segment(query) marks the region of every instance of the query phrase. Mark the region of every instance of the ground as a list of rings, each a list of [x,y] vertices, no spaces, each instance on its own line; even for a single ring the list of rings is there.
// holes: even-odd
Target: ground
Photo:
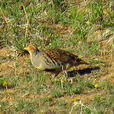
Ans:
[[[0,113],[9,113],[13,114],[17,113],[21,114],[28,113],[40,113],[53,114],[58,113],[65,114],[69,113],[70,114],[83,114],[81,113],[88,114],[95,113],[99,114],[110,113],[108,114],[114,113],[114,69],[113,71],[114,63],[114,48],[113,44],[114,38],[114,33],[113,29],[114,21],[114,4],[113,0],[105,1],[107,0],[71,0],[67,1],[63,0],[48,0],[42,1],[31,0],[33,1],[27,0],[22,1],[20,0],[9,1],[1,0],[0,13]],[[58,48],[68,51],[77,55],[85,61],[89,63],[89,65],[83,65],[75,66],[69,69],[68,70],[68,74],[65,78],[64,72],[61,72],[57,77],[53,77],[53,74],[42,71],[38,71],[31,63],[28,53],[23,49],[30,43],[36,45],[40,50]]]
[[[114,61],[112,57],[111,56],[107,57],[106,56],[100,57],[104,59],[101,59],[106,63],[101,63],[93,65],[82,65],[78,67],[73,67],[68,71],[72,71],[76,70],[76,71],[81,74],[78,75],[74,75],[74,77],[71,77],[67,79],[62,78],[64,74],[60,74],[60,76],[58,77],[52,78],[52,74],[47,73],[43,72],[40,72],[31,65],[28,54],[26,54],[18,56],[11,56],[12,54],[16,55],[16,52],[8,48],[3,48],[1,49],[0,50],[0,62],[1,60],[0,69],[1,89],[1,93],[0,97],[1,101],[1,108],[2,110],[7,107],[9,107],[10,108],[6,111],[11,111],[15,106],[15,110],[14,112],[18,110],[25,111],[38,110],[39,108],[41,109],[37,112],[46,112],[50,111],[55,112],[70,112],[74,105],[74,109],[72,111],[76,110],[75,107],[79,105],[81,105],[87,103],[87,107],[89,105],[88,104],[93,102],[97,97],[106,97],[107,91],[105,86],[108,82],[111,85],[114,81],[114,73],[113,69],[114,65]],[[73,87],[73,89],[69,88],[72,90],[68,90],[67,86]],[[72,83],[68,80],[72,79],[73,81]],[[33,109],[29,109],[33,104]],[[74,104],[77,102],[76,106]],[[64,107],[68,107],[68,109],[66,108]],[[90,110],[92,110],[90,106]],[[58,89],[58,91],[55,90]],[[62,80],[63,82],[60,81]]]

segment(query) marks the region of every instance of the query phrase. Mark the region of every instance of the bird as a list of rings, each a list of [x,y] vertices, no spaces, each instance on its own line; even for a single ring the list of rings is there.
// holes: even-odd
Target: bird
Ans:
[[[77,66],[81,64],[89,64],[78,57],[78,56],[74,54],[64,50],[60,49],[50,49],[42,51],[40,51],[37,47],[32,44],[29,44],[28,46],[24,48],[25,50],[29,52],[30,56],[30,58],[32,65],[36,68],[41,71],[48,71],[54,73],[56,77],[62,70],[66,70],[71,67],[76,65]]]

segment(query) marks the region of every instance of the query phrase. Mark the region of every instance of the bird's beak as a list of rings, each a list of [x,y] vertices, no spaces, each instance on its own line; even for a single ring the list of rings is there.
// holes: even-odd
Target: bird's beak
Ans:
[[[28,48],[26,47],[23,49],[28,51]]]

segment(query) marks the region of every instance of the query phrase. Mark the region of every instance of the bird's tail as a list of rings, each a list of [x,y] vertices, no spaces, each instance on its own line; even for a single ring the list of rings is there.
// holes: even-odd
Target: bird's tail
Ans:
[[[80,64],[84,64],[89,65],[89,63],[82,60],[81,59]]]
[[[83,64],[89,65],[89,63],[84,61],[85,60],[83,60],[79,58],[75,60],[78,62],[76,63]]]

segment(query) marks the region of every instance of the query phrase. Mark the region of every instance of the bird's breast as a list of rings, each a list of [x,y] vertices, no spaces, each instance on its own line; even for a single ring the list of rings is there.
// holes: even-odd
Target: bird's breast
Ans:
[[[39,64],[39,65],[35,67],[40,70],[45,70],[46,69],[44,65],[43,64]]]
[[[38,57],[38,55],[33,57],[31,57],[31,61],[34,67],[40,70],[50,69],[54,69],[62,67],[60,65],[56,63],[57,62],[53,60],[53,61],[48,57],[44,55],[40,54]]]

